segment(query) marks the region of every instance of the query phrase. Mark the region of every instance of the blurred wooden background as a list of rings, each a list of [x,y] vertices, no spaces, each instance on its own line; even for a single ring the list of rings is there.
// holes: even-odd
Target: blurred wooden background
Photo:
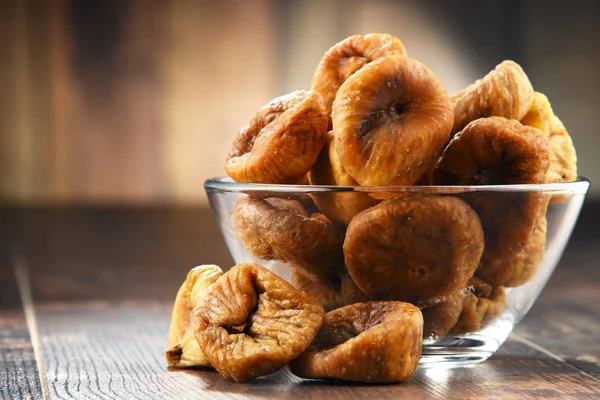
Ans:
[[[487,72],[502,59],[511,58],[522,64],[537,89],[546,93],[571,132],[579,154],[581,174],[599,180],[600,133],[595,124],[600,100],[599,1],[581,1],[572,6],[563,1],[471,0],[434,1],[282,0],[225,1],[97,0],[0,0],[0,198],[20,202],[206,203],[202,183],[209,177],[223,174],[223,163],[233,136],[269,98],[309,86],[313,70],[325,49],[352,33],[391,32],[403,39],[410,54],[427,64],[453,93]]]

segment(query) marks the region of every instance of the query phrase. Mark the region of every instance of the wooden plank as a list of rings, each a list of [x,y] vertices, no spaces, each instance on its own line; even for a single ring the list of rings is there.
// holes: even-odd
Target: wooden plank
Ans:
[[[38,207],[30,208],[6,207],[3,215],[12,215],[12,241],[18,244],[30,265],[33,291],[36,301],[108,299],[171,299],[190,268],[200,264],[213,263],[228,267],[233,263],[210,210],[202,208],[173,209],[157,207],[110,207],[94,208]]]
[[[582,398],[600,393],[600,381],[570,366],[521,342],[510,340],[490,361],[469,369],[439,370],[419,370],[415,378],[403,384],[378,386],[300,380],[284,370],[246,384],[238,384],[225,380],[213,371],[205,370],[180,371],[167,369],[163,356],[166,343],[171,303],[139,302],[110,303],[105,302],[55,303],[37,305],[39,332],[50,397],[67,398],[189,398],[290,398],[307,399],[323,397],[334,399],[363,398],[435,398],[456,399],[561,397]]]
[[[33,345],[26,318],[19,294],[15,273],[7,252],[0,234],[0,399],[43,399],[43,391]]]

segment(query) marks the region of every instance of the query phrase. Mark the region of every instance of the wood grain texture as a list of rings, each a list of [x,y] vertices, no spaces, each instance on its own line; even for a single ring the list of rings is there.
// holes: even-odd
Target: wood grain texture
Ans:
[[[597,267],[600,214],[600,205],[585,206],[578,226],[559,266],[540,298],[509,339],[491,359],[475,367],[450,370],[419,370],[414,378],[403,384],[377,386],[301,380],[285,369],[247,384],[237,384],[226,380],[211,370],[169,371],[163,358],[173,297],[188,269],[202,260],[225,264],[230,260],[210,211],[193,208],[85,208],[0,206],[3,230],[0,263],[7,265],[7,247],[21,256],[29,271],[33,292],[38,341],[48,397],[61,399],[78,398],[295,398],[304,399],[325,397],[334,399],[363,398],[467,399],[600,398],[597,340],[600,321],[597,307],[600,283],[600,274]],[[16,304],[11,310],[0,310],[0,387],[9,387],[0,396],[8,398],[41,398],[42,386],[37,376],[33,348],[22,313]],[[15,296],[14,279],[4,267],[0,271],[0,292]]]
[[[361,398],[368,396],[376,398],[441,398],[454,399],[477,398],[534,398],[538,396],[559,397],[578,396],[582,398],[600,392],[600,381],[517,340],[511,340],[489,361],[474,368],[439,371],[420,370],[414,379],[402,384],[381,386],[354,384],[333,384],[296,378],[286,370],[258,379],[248,384],[239,384],[228,381],[211,370],[168,370],[162,353],[165,349],[171,303],[116,303],[97,302],[76,304],[58,303],[37,306],[37,311],[43,358],[51,398],[69,398],[74,397],[109,398],[122,396],[128,398],[259,398],[263,397],[308,399],[323,396],[334,399]]]

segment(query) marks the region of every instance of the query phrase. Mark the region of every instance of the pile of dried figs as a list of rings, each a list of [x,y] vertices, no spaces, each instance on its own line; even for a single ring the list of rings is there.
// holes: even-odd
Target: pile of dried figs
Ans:
[[[535,91],[519,64],[505,60],[484,77],[452,96],[426,66],[407,55],[401,40],[387,33],[350,36],[327,51],[317,67],[310,90],[297,91],[270,101],[235,138],[224,169],[236,182],[370,187],[366,190],[316,191],[303,195],[240,195],[232,211],[233,230],[248,252],[261,260],[279,260],[292,268],[291,284],[257,263],[238,264],[225,274],[216,266],[201,266],[190,271],[176,298],[167,355],[170,367],[211,366],[227,378],[242,382],[289,365],[292,373],[308,378],[394,383],[411,377],[418,365],[423,339],[477,331],[506,308],[506,288],[520,286],[532,278],[544,255],[546,242],[546,211],[548,204],[562,199],[537,191],[493,192],[464,190],[477,185],[534,184],[574,181],[577,176],[575,151],[570,137],[543,94]],[[448,187],[425,195],[412,191],[384,190],[392,186],[464,186],[453,193]]]

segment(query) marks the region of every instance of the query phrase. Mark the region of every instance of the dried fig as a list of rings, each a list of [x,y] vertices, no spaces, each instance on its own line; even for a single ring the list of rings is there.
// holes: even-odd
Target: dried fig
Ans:
[[[334,221],[347,225],[352,218],[359,212],[376,204],[378,202],[365,193],[349,192],[333,192],[314,193],[312,196],[322,212]],[[343,168],[335,151],[333,131],[330,131],[327,136],[326,142],[316,162],[309,173],[309,180],[312,185],[358,186],[358,184]]]
[[[395,185],[411,185],[424,174],[448,140],[453,120],[451,104],[445,88],[426,66],[411,58],[397,55],[384,57],[370,63],[356,72],[342,84],[336,96],[332,110],[335,150],[342,166],[355,181],[364,186]]]
[[[559,118],[554,115],[550,102],[544,94],[535,91],[534,100],[529,111],[521,121],[525,125],[531,126],[539,129],[545,137],[547,137],[550,143],[550,165],[544,183],[569,182],[577,179],[577,159],[575,149],[568,133]]]
[[[349,224],[343,247],[346,266],[351,277],[359,288],[369,297],[379,300],[395,300],[406,301],[421,307],[431,306],[440,302],[464,288],[477,267],[483,250],[483,233],[478,216],[464,201],[453,197],[420,196],[388,200],[358,214]]]
[[[433,174],[433,183],[440,185],[485,185],[508,184],[543,184],[550,161],[549,143],[536,128],[524,126],[517,121],[498,117],[480,118],[470,123],[452,139],[444,151]],[[517,252],[524,246],[531,235],[543,207],[544,195],[539,192],[476,192],[462,196],[479,214],[485,235],[485,248],[484,257],[490,259],[499,258],[504,259]]]
[[[340,269],[343,264],[343,256],[342,252],[343,234],[327,217],[319,213],[309,215],[304,208],[298,201],[275,198],[262,199],[243,196],[237,200],[232,213],[232,220],[235,232],[248,251],[259,258],[280,260],[300,269],[313,280],[324,281],[334,280],[338,278]]]
[[[513,287],[519,286],[525,283],[531,279],[535,273],[545,254],[546,236],[547,222],[545,216],[540,218],[531,237],[523,248],[515,254],[504,259],[495,258],[489,259],[483,256],[476,273],[480,277],[494,285]]]
[[[314,280],[306,276],[300,271],[296,269],[292,271],[291,282],[294,287],[299,290],[307,293],[314,297],[323,307],[327,311],[340,307],[344,305],[341,292],[341,284],[339,280],[325,282]]]
[[[554,115],[548,98],[543,94],[539,92],[534,92],[533,101],[527,113],[520,121],[524,125],[533,127],[538,129],[545,137],[549,137],[550,133],[550,121]]]
[[[265,268],[253,263],[237,264],[211,286],[194,311],[195,336],[202,350],[214,368],[226,378],[241,382],[276,371],[298,356],[309,346],[323,322],[324,312],[322,306],[310,296],[293,288],[290,284]]]
[[[453,295],[449,296],[445,301],[436,305],[422,310],[424,323],[423,332],[423,336],[425,339],[429,338],[436,339],[446,335],[455,325],[461,313],[463,306],[463,301],[465,297],[465,292],[462,290]]]
[[[331,113],[332,105],[338,90],[346,79],[371,61],[393,54],[405,54],[405,47],[398,38],[389,34],[378,34],[374,33],[365,35],[355,35],[347,38],[333,46],[324,54],[315,71],[312,82],[312,89],[318,92],[322,95],[328,115]]]
[[[331,311],[325,315],[324,323],[308,350],[290,364],[290,370],[299,377],[322,379],[338,379],[363,382],[381,383],[402,381],[411,377],[417,368],[421,353],[423,320],[419,308],[407,303],[390,301],[358,303]]]
[[[348,273],[343,273],[341,276],[341,294],[343,299],[344,305],[348,305],[357,303],[370,301],[373,300],[368,297],[356,284],[349,275]]]
[[[489,291],[485,283],[481,288],[481,283],[475,280],[470,293],[464,298],[461,313],[455,326],[451,329],[451,333],[459,334],[477,331],[493,318],[500,315],[506,307],[507,301],[505,290],[502,286],[495,286]]]
[[[496,116],[519,120],[523,118],[529,110],[534,98],[534,92],[531,84],[526,74],[518,64],[512,61],[506,60],[496,66],[494,70],[461,91],[452,96],[452,105],[454,113],[454,125],[452,131],[453,135],[460,131],[470,122],[483,117]]]
[[[226,160],[225,169],[228,175],[238,182],[269,183],[295,183],[300,181],[308,172],[316,160],[325,140],[328,116],[320,94],[310,90],[294,92],[272,100],[238,133]]]
[[[577,158],[575,149],[572,140],[563,124],[558,117],[554,116],[550,122],[550,134],[549,138],[550,146],[550,154],[551,160],[545,183],[566,182],[576,181],[577,177]]]
[[[210,366],[210,364],[202,352],[195,338],[191,321],[193,309],[208,289],[223,273],[220,267],[213,265],[201,265],[190,270],[184,282],[181,286],[177,294],[173,309],[168,342],[169,348],[165,353],[166,358],[169,366],[180,368],[198,366]]]

